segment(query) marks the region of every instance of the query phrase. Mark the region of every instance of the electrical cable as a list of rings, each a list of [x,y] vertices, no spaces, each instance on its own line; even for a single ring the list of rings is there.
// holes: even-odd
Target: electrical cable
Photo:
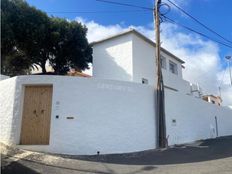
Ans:
[[[169,2],[178,9],[186,15],[191,18],[196,22],[205,28],[209,31],[215,34],[219,37],[226,41],[227,41],[227,42],[232,44],[232,41],[229,40],[224,37],[215,31],[204,24],[194,17],[187,12],[183,9],[170,0],[166,0]]]
[[[153,10],[151,11],[155,10],[152,8],[140,6],[135,5],[131,4],[122,3],[113,1],[101,0],[95,0],[97,1],[107,3],[118,5],[132,7],[134,8],[138,8],[148,10]]]
[[[159,7],[159,12],[162,6],[166,6],[168,10],[164,13],[162,13],[160,12],[161,15],[165,15],[169,13],[171,9],[171,7],[166,3],[161,3]]]
[[[162,14],[160,14],[160,19],[161,23],[167,19],[169,20],[169,22],[173,23],[192,32],[197,33],[197,34],[202,36],[208,39],[218,43],[225,46],[229,48],[232,48],[232,46],[228,44],[217,40],[205,34],[195,30],[191,28],[176,22],[175,21],[171,19],[166,16],[165,16],[170,10],[170,6],[168,4],[164,3],[163,2],[160,6],[160,9],[162,6],[166,6],[168,7],[168,11]],[[131,4],[121,3],[113,1],[103,0],[95,0],[97,1],[107,3],[118,5],[131,7],[136,8],[138,8],[146,10],[153,10],[155,9],[141,6],[139,6]],[[209,30],[214,33],[215,32],[215,34],[219,35],[219,34],[214,31],[206,26],[195,18],[186,12],[178,6],[171,1],[169,0],[167,1],[169,2],[177,8],[187,15],[192,18],[200,24],[202,25]],[[229,41],[221,36],[220,37],[222,38],[228,42]]]
[[[145,10],[123,10],[119,11],[121,10],[115,11],[49,11],[45,13],[62,13],[66,14],[65,13],[69,14],[74,13],[85,13],[83,14],[88,13],[94,13],[92,14],[99,13],[126,13],[141,12],[150,12],[148,11],[144,9]]]
[[[208,39],[218,43],[225,46],[229,48],[232,48],[232,46],[227,44],[227,43],[222,42],[210,37],[211,36],[209,36],[205,34],[195,30],[189,27],[174,21],[175,20],[173,20],[166,16],[162,16],[166,19],[168,19],[168,22],[175,24],[192,32],[197,33],[197,34],[202,36]]]

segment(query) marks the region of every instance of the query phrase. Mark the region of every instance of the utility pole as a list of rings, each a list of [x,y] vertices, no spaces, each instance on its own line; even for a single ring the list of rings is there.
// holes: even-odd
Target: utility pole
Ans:
[[[154,9],[153,13],[154,17],[155,33],[156,37],[156,48],[155,52],[156,58],[156,72],[157,76],[156,95],[156,115],[157,135],[157,147],[160,148],[164,148],[167,146],[166,133],[165,113],[165,106],[164,93],[164,89],[162,73],[161,65],[160,50],[160,28],[159,11],[161,0],[154,0]]]
[[[232,56],[228,56],[224,57],[228,60],[228,65],[230,77],[230,82],[232,87],[232,76],[231,71],[230,62],[232,58]]]

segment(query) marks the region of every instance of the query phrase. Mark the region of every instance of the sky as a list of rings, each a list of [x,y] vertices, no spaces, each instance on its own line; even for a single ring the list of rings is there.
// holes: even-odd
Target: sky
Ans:
[[[163,22],[161,25],[161,38],[162,46],[185,61],[184,78],[193,83],[198,83],[203,89],[205,93],[219,95],[218,87],[221,86],[221,94],[224,105],[228,105],[232,106],[232,87],[230,84],[229,71],[225,57],[232,54],[232,49],[219,44],[171,23]],[[108,36],[113,35],[126,30],[129,28],[134,28],[145,35],[150,39],[154,40],[153,16],[151,11],[142,9],[105,3],[94,0],[48,0],[44,1],[38,0],[27,0],[28,3],[43,11],[47,12],[51,17],[51,15],[71,20],[76,20],[87,26],[88,30],[87,38],[90,42],[98,40]],[[232,42],[232,12],[231,14],[232,1],[228,0],[171,0],[186,11],[204,24]],[[164,5],[161,9],[161,13],[169,12],[165,15],[183,25],[187,26],[221,42],[226,42],[208,31],[185,15],[169,3],[168,0],[161,0],[170,6],[170,11]],[[151,8],[153,7],[153,0],[109,0],[114,2],[124,3]],[[232,43],[227,44],[232,46]]]

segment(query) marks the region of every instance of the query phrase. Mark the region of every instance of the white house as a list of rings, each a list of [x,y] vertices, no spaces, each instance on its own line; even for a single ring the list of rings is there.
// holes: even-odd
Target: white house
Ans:
[[[154,43],[143,35],[134,30],[130,30],[103,40],[93,43],[93,77],[89,78],[65,76],[34,75],[26,76],[19,76],[0,81],[0,123],[1,127],[0,136],[0,141],[9,144],[32,150],[56,153],[73,154],[94,154],[120,153],[140,151],[156,148],[157,137],[156,132],[155,89],[155,60]],[[226,108],[212,104],[199,99],[201,89],[196,85],[191,85],[182,78],[182,69],[183,61],[166,50],[162,49],[162,61],[165,89],[165,112],[168,144],[171,145],[189,142],[201,139],[212,138],[220,136],[232,135],[232,109]]]
[[[139,83],[147,84],[153,86],[155,85],[156,77],[156,70],[155,47],[155,43],[134,29],[129,30],[110,37],[92,43],[93,51],[93,77],[101,79],[107,79],[129,81]],[[183,92],[191,94],[190,85],[187,81],[183,80],[182,71],[183,65],[185,62],[165,49],[161,47],[161,62],[163,73],[165,88]]]

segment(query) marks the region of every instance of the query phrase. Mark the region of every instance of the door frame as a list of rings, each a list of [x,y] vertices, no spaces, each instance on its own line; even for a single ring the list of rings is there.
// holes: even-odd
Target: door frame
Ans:
[[[34,87],[33,86],[37,87],[35,86],[46,86],[44,87],[48,86],[52,88],[52,92],[51,105],[50,124],[49,129],[49,139],[48,144],[45,145],[41,144],[33,144],[36,145],[40,145],[45,146],[50,144],[51,127],[52,117],[53,100],[54,95],[53,97],[54,85],[51,83],[40,83],[36,84],[21,84],[21,90],[20,105],[19,104],[20,110],[20,119],[18,129],[19,130],[18,137],[18,145],[23,145],[25,144],[21,144],[22,128],[23,121],[24,105],[25,93],[26,87],[30,86]],[[29,145],[32,146],[34,145]]]

